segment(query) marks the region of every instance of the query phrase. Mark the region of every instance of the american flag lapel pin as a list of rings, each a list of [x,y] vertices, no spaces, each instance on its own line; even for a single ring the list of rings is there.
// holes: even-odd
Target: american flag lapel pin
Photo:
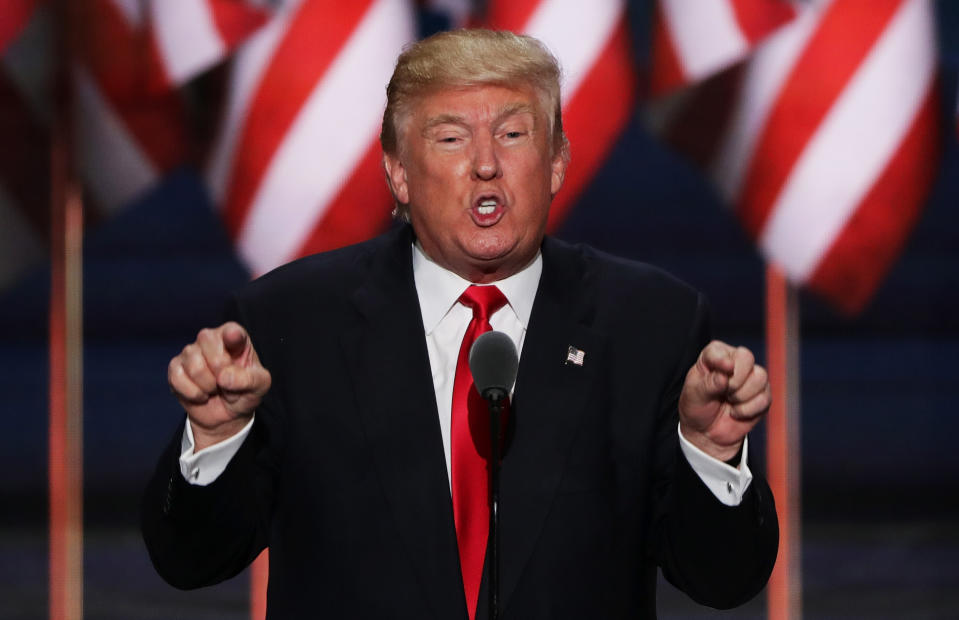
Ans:
[[[578,366],[583,366],[584,361],[585,351],[569,345],[566,361],[567,366],[571,363]]]

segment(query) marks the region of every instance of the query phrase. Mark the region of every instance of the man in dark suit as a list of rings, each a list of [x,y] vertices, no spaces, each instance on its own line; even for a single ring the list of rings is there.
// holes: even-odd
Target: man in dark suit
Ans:
[[[749,472],[746,434],[769,408],[767,376],[747,349],[707,341],[705,302],[694,291],[654,268],[543,237],[550,201],[562,185],[569,157],[559,111],[558,68],[554,58],[534,39],[484,30],[435,35],[402,53],[389,86],[383,131],[384,169],[404,224],[377,240],[294,262],[254,282],[235,296],[232,321],[204,331],[169,364],[169,385],[187,412],[187,423],[162,457],[144,498],[143,529],[155,567],[172,585],[187,588],[218,582],[240,572],[265,546],[270,546],[269,618],[486,618],[484,555],[485,490],[470,486],[470,458],[484,467],[484,441],[467,402],[471,381],[460,359],[477,324],[506,332],[521,351],[502,464],[500,615],[518,619],[655,617],[656,568],[697,601],[717,607],[737,606],[760,591],[776,556],[778,532],[772,497],[763,479]]]

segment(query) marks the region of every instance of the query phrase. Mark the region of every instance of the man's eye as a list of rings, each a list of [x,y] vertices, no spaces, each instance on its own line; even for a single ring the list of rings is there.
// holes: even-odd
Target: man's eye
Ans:
[[[523,133],[524,132],[518,131],[510,131],[505,134],[507,138],[512,139],[516,139],[522,137]]]

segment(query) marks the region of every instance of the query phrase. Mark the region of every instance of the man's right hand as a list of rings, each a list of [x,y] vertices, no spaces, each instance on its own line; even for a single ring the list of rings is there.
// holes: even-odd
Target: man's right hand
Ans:
[[[228,322],[218,327],[203,329],[198,333],[196,341],[186,346],[180,354],[172,359],[168,367],[168,380],[171,390],[186,411],[190,421],[197,451],[224,440],[241,431],[271,386],[271,375],[261,364],[245,329],[235,322]]]

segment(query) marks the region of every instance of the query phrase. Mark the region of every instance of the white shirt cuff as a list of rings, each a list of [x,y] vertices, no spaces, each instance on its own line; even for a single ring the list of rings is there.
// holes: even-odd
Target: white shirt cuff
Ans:
[[[753,476],[747,464],[748,446],[748,438],[744,439],[742,454],[738,467],[733,467],[705,453],[686,439],[680,430],[678,432],[681,450],[692,468],[719,501],[728,506],[737,506],[741,503],[742,499],[752,480]]]
[[[190,423],[187,419],[181,442],[181,452],[179,460],[181,474],[188,483],[198,486],[205,486],[216,480],[223,472],[251,430],[255,416],[253,416],[243,429],[228,439],[207,447],[194,454],[195,442]]]

